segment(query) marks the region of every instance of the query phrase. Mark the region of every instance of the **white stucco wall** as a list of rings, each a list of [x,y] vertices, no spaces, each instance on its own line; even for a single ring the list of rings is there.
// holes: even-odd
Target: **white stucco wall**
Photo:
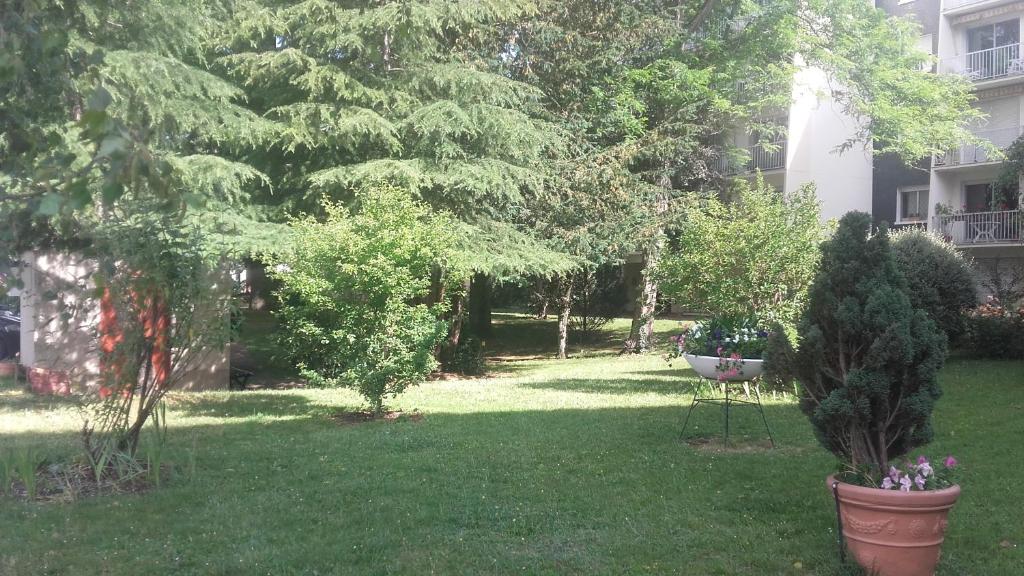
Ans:
[[[838,218],[850,211],[856,210],[870,213],[872,208],[872,150],[861,143],[840,153],[838,148],[856,133],[856,123],[833,101],[826,75],[819,69],[803,68],[795,76],[788,128],[787,167],[784,192],[790,193],[807,183],[815,183],[823,220]]]
[[[65,373],[73,388],[80,389],[99,385],[99,346],[97,330],[99,302],[95,296],[94,263],[76,255],[35,253],[22,254],[22,279],[24,286],[21,296],[21,364],[29,369],[35,368]],[[229,347],[204,351],[188,356],[193,360],[184,369],[178,388],[187,390],[228,389],[230,369]],[[230,294],[230,278],[225,274],[223,278],[211,280],[211,290]]]

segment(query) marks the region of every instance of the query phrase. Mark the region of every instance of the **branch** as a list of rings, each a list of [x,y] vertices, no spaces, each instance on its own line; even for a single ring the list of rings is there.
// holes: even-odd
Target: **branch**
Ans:
[[[687,27],[687,31],[691,34],[695,33],[700,26],[710,13],[716,3],[715,0],[705,0],[697,14]]]

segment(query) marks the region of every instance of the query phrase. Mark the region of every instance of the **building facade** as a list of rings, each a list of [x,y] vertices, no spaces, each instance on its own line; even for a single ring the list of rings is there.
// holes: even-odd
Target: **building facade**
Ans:
[[[999,286],[1024,274],[1024,222],[1020,210],[1021,201],[1019,176],[1006,175],[1007,161],[992,151],[1008,149],[1021,135],[1024,127],[1024,54],[1021,50],[1024,2],[1008,0],[880,0],[875,5],[892,14],[914,18],[921,26],[921,46],[936,56],[938,73],[961,74],[973,84],[976,100],[973,105],[986,116],[970,128],[986,145],[966,144],[912,168],[900,167],[898,160],[882,157],[876,159],[873,179],[872,210],[876,222],[887,222],[896,226],[922,226],[943,235],[971,256],[979,273],[979,283],[985,292],[999,292]]]

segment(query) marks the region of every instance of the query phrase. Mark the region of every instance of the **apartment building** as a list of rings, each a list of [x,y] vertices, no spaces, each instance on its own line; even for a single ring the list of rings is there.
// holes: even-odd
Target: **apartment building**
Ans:
[[[875,4],[889,13],[913,17],[922,27],[922,48],[929,47],[938,60],[938,72],[962,75],[973,83],[976,101],[973,105],[987,116],[972,127],[972,131],[988,146],[966,145],[937,156],[913,169],[899,166],[894,159],[876,158],[873,182],[872,209],[876,222],[886,221],[897,226],[922,226],[942,234],[973,257],[983,274],[1012,275],[1024,268],[1024,222],[1020,210],[1021,200],[1019,179],[1003,186],[996,184],[1007,165],[992,149],[1006,149],[1021,135],[1024,117],[1024,54],[1021,49],[1024,2],[1008,0],[880,0]]]
[[[725,144],[745,151],[745,162],[725,168],[724,172],[752,178],[759,173],[769,185],[787,194],[809,183],[813,183],[821,206],[823,220],[838,218],[851,211],[872,212],[872,152],[869,146],[855,147],[840,154],[836,151],[856,131],[855,123],[831,97],[831,91],[824,73],[812,67],[800,67],[792,82],[792,96],[788,109],[780,113],[773,121],[785,127],[785,135],[766,141],[742,127],[736,129]]]

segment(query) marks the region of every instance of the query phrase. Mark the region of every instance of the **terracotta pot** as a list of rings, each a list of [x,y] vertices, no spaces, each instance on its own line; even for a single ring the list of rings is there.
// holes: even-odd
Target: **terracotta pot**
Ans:
[[[939,559],[946,529],[948,513],[959,497],[961,487],[955,486],[939,490],[906,492],[862,487],[839,482],[838,490],[844,538],[847,548],[856,561],[870,574],[880,576],[932,576]],[[826,482],[831,493],[834,477],[829,475]]]
[[[0,377],[11,377],[16,376],[18,371],[18,367],[17,363],[13,362],[0,361]]]

